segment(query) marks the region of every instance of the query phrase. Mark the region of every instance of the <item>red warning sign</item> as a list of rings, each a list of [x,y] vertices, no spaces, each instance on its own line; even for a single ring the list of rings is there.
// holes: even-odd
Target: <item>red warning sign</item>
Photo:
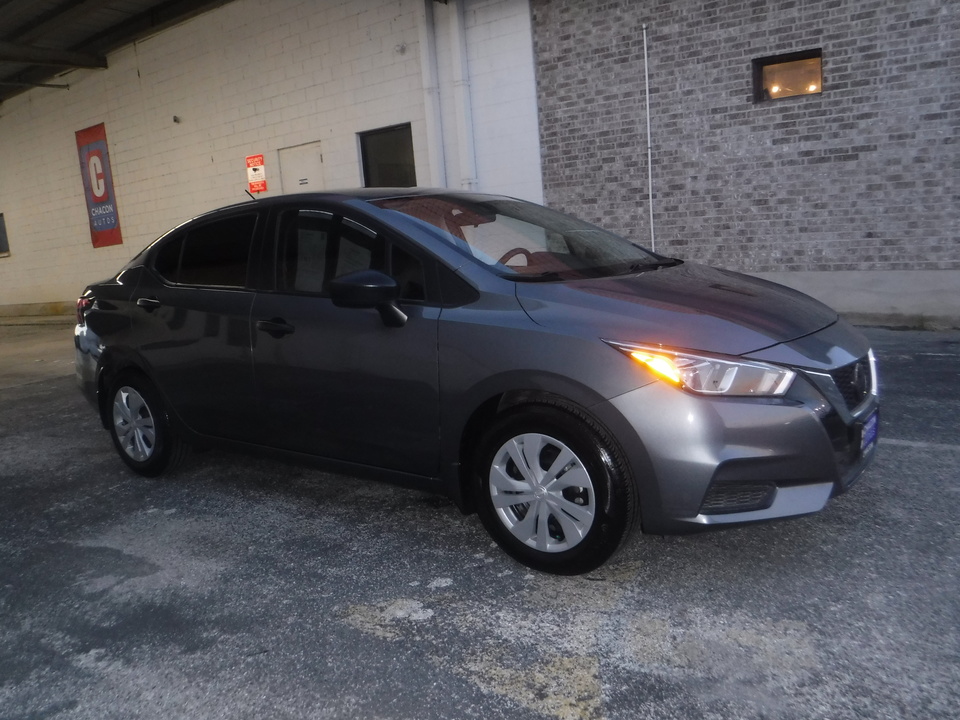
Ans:
[[[247,177],[250,193],[258,193],[267,191],[267,185],[264,164],[264,157],[262,154],[246,156]]]

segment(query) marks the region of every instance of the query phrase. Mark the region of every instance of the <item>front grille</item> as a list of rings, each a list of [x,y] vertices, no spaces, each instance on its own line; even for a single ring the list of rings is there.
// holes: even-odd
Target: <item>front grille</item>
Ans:
[[[700,514],[726,514],[753,511],[767,509],[772,505],[776,491],[776,486],[771,483],[753,483],[749,484],[715,484],[709,488],[700,509]]]
[[[868,358],[864,357],[853,363],[831,371],[830,374],[842,396],[849,410],[853,411],[867,398],[872,387],[871,366]]]
[[[856,425],[852,426],[846,425],[836,412],[832,412],[822,419],[822,424],[832,444],[836,466],[842,487],[846,489],[857,479],[862,458],[860,446],[861,431]]]

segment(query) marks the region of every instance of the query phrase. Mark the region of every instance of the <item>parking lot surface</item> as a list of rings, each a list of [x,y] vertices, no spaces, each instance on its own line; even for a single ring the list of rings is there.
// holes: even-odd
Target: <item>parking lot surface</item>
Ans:
[[[0,328],[0,585],[0,719],[18,718],[411,718],[684,718],[956,718],[960,697],[960,333],[869,331],[882,371],[882,426],[878,459],[857,485],[816,516],[683,537],[638,536],[606,566],[584,577],[555,577],[529,571],[496,550],[479,523],[442,498],[284,463],[215,451],[191,455],[178,473],[155,481],[136,477],[121,462],[72,378],[72,328]]]

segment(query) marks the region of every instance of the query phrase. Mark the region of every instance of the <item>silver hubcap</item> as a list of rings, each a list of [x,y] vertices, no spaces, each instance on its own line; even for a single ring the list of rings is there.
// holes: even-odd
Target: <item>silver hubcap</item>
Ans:
[[[544,552],[561,552],[576,546],[590,530],[596,514],[596,499],[589,474],[578,457],[567,446],[555,439],[539,433],[528,433],[511,438],[497,451],[489,475],[489,488],[494,507],[501,521],[516,538],[531,547]]]
[[[143,462],[149,459],[155,450],[156,434],[154,419],[150,410],[144,399],[134,388],[123,386],[116,393],[113,406],[113,419],[117,437],[124,452],[132,459],[138,462]]]

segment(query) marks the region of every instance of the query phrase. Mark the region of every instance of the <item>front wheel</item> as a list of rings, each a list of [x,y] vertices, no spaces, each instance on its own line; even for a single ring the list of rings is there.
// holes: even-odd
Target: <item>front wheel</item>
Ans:
[[[179,464],[185,452],[185,445],[170,423],[159,395],[153,385],[140,374],[128,372],[120,375],[112,385],[110,432],[117,451],[123,461],[136,472],[147,477],[155,477]]]
[[[544,405],[514,409],[494,423],[480,442],[476,458],[475,481],[480,519],[497,543],[511,556],[531,568],[558,574],[585,573],[601,565],[620,547],[632,528],[638,510],[635,486],[617,444],[600,425],[581,412]]]

